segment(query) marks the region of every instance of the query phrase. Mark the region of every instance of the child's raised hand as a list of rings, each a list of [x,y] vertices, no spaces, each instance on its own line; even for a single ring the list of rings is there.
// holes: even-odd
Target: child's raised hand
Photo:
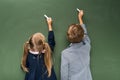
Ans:
[[[48,30],[51,31],[52,31],[52,18],[47,16],[46,13],[44,16],[46,19],[48,26]]]
[[[50,17],[47,18],[48,30],[51,31],[52,31],[52,18]]]
[[[83,10],[80,10],[78,14],[78,17],[79,19],[83,17],[84,13]]]
[[[79,14],[78,12],[78,17],[80,25],[84,23],[83,22],[82,18],[84,14],[83,10],[78,10]]]
[[[47,19],[47,23],[48,25],[52,25],[52,18],[50,17],[48,18]]]

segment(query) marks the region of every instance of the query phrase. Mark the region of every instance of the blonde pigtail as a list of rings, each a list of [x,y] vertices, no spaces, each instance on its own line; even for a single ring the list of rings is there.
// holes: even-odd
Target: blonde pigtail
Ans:
[[[29,42],[25,42],[27,43],[24,43],[23,50],[23,55],[21,61],[21,66],[23,70],[23,71],[28,72],[28,70],[26,66],[26,61],[28,53],[29,48],[28,50],[29,46]]]
[[[44,58],[45,64],[47,68],[48,73],[48,77],[52,76],[51,75],[52,62],[51,57],[51,51],[50,47],[48,43],[44,43],[45,54]]]

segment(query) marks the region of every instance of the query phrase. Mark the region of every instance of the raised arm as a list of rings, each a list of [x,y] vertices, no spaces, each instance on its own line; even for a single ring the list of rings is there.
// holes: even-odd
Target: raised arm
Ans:
[[[54,33],[52,27],[52,18],[49,17],[47,20],[48,28],[48,32],[49,30],[48,35],[48,44],[49,44],[52,51],[54,50],[55,42]]]
[[[89,39],[86,27],[83,21],[83,16],[84,14],[83,10],[80,10],[78,14],[78,19],[81,26],[84,30],[84,40],[90,43],[90,39]]]
[[[87,30],[85,24],[83,22],[83,17],[84,13],[83,10],[80,10],[78,14],[78,16],[79,22],[83,29],[84,29],[84,33],[87,34]]]

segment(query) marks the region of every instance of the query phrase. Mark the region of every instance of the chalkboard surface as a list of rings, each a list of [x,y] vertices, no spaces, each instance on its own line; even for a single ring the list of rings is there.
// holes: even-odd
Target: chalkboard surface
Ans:
[[[120,31],[120,8],[119,10],[120,4],[119,6],[120,1],[118,0],[0,0],[0,80],[24,80],[24,76],[25,74],[20,68],[20,64],[23,48],[23,43],[27,40],[30,35],[36,32],[42,32],[46,37],[47,38],[48,31],[47,26],[45,19],[43,15],[46,14],[54,19],[53,20],[53,29],[55,34],[56,44],[55,50],[53,54],[53,57],[54,65],[58,80],[60,80],[60,61],[61,51],[67,47],[68,43],[66,37],[66,31],[68,27],[69,24],[74,23],[78,23],[77,17],[77,13],[76,8],[83,9],[84,11],[84,23],[86,24],[90,38],[91,38],[92,45],[91,54],[91,68],[93,79],[94,80],[120,80],[120,35],[119,37]]]

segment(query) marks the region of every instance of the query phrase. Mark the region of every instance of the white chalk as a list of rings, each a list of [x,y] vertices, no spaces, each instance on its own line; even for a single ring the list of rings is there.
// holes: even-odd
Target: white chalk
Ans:
[[[80,9],[77,8],[77,11],[80,12]]]
[[[44,17],[47,19],[49,19],[49,18],[45,13]]]

